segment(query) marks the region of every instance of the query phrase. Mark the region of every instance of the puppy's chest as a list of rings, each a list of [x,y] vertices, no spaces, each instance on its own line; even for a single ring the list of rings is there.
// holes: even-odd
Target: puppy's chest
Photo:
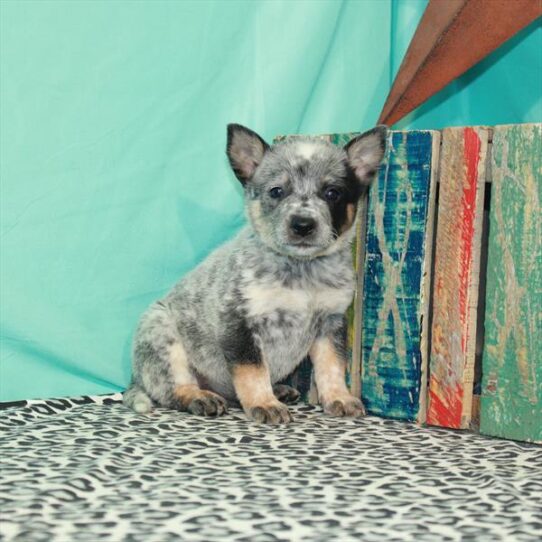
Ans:
[[[352,301],[353,291],[351,287],[335,288],[318,284],[312,284],[300,287],[288,287],[276,282],[252,282],[245,285],[243,289],[244,307],[248,319],[262,323],[268,322],[271,327],[287,327],[291,324],[302,321],[308,322],[317,315],[338,314],[343,313]]]
[[[253,283],[246,286],[244,293],[245,310],[248,319],[257,335],[267,361],[273,382],[279,381],[290,373],[307,354],[318,333],[323,321],[329,314],[343,314],[352,300],[352,290],[348,288],[332,288],[319,285],[305,288],[289,288],[276,283]]]

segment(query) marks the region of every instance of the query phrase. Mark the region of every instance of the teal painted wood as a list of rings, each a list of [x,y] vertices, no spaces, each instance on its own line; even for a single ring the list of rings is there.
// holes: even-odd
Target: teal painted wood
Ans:
[[[480,419],[480,433],[505,438],[542,443],[542,124],[520,125],[498,126],[494,128],[492,152],[492,175],[486,294],[485,335],[482,369],[483,374]]]
[[[423,421],[425,412],[426,367],[427,359],[427,337],[423,332],[428,322],[431,244],[434,209],[434,186],[439,137],[438,132],[413,131],[409,132],[392,132],[389,137],[385,161],[380,170],[377,182],[372,185],[369,196],[362,316],[362,391],[363,399],[369,413],[399,419]]]

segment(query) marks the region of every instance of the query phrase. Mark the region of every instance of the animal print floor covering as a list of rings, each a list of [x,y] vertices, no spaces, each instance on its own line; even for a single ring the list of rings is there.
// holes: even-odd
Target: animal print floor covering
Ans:
[[[145,418],[125,409],[116,395],[92,399],[33,401],[0,411],[1,445],[0,540],[28,541],[97,542],[101,540],[136,542],[200,541],[205,542],[246,542],[313,541],[317,542],[404,541],[539,541],[542,533],[542,447],[495,440],[472,434],[431,429],[375,418],[344,420],[323,416],[319,408],[302,405],[293,408],[295,423],[289,426],[273,427],[250,424],[238,410],[220,419],[205,419],[162,409]]]

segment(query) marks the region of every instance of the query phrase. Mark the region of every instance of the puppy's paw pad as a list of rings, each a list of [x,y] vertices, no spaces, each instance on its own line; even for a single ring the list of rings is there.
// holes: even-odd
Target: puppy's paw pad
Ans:
[[[273,425],[286,424],[292,422],[292,417],[287,407],[280,403],[269,406],[257,406],[250,409],[247,414],[250,419],[259,423],[269,424]]]
[[[332,416],[343,417],[361,417],[365,415],[365,409],[362,402],[358,399],[353,397],[348,397],[331,401],[324,406],[324,412]]]
[[[294,404],[299,400],[300,396],[300,392],[296,389],[290,386],[283,384],[278,384],[273,387],[273,392],[276,398],[281,402],[287,404]]]
[[[217,417],[227,413],[227,405],[225,400],[220,396],[216,394],[208,392],[201,396],[192,400],[188,406],[188,411],[196,415],[211,417]]]

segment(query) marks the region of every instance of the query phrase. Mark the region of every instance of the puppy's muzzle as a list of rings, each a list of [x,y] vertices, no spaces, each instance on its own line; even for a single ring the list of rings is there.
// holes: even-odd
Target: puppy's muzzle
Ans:
[[[291,217],[290,225],[290,229],[294,237],[300,238],[304,238],[309,236],[315,231],[317,224],[313,218],[300,216],[296,216]]]

